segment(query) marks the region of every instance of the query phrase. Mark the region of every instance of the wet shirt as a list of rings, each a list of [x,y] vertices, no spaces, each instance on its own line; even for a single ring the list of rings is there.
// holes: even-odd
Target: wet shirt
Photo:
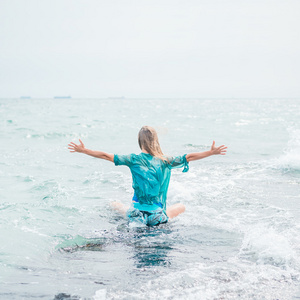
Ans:
[[[184,167],[183,172],[187,172],[189,169],[188,163],[186,159],[186,155],[168,158],[167,163],[158,158],[142,152],[138,155],[134,154],[126,155],[114,155],[114,162],[116,166],[121,165],[125,165],[129,167],[131,172],[133,181],[132,186],[134,190],[135,196],[138,200],[139,204],[144,205],[150,205],[157,204],[165,210],[166,206],[167,193],[171,174],[171,169]]]

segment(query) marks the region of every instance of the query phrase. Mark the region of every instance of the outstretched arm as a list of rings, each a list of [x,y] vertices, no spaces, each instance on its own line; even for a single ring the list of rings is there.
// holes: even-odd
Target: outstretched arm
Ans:
[[[70,149],[70,152],[77,152],[86,154],[94,157],[104,159],[113,162],[114,160],[114,154],[112,154],[100,151],[96,151],[85,148],[85,147],[82,141],[79,139],[80,144],[78,144],[78,145],[72,142],[69,144],[67,145],[69,146],[68,149]]]
[[[186,155],[186,159],[188,162],[201,159],[208,157],[212,155],[225,155],[227,150],[226,149],[228,148],[223,145],[218,147],[215,146],[215,142],[214,140],[210,150],[208,151],[195,153],[191,153]]]

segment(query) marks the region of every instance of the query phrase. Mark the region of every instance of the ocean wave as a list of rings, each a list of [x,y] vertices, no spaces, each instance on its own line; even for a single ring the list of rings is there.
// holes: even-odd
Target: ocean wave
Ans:
[[[288,172],[300,172],[300,129],[296,128],[290,128],[288,130],[290,137],[287,147],[285,150],[283,155],[282,155],[274,161],[275,166]]]
[[[206,149],[206,150],[211,146],[209,145],[203,145],[189,144],[185,144],[183,145],[185,150],[196,151],[194,150],[202,151]]]
[[[75,139],[84,138],[88,137],[88,134],[71,133],[55,132],[48,132],[46,133],[33,133],[29,134],[29,132],[26,136],[26,138],[31,139],[54,139],[63,138],[67,138],[71,140]]]
[[[298,283],[299,279],[292,269],[281,270],[273,266],[265,265],[251,265],[236,258],[232,258],[227,261],[226,265],[220,267],[215,263],[207,264],[203,263],[189,264],[186,268],[170,272],[166,275],[158,278],[147,281],[139,285],[139,290],[129,290],[129,289],[118,291],[113,290],[107,291],[107,299],[132,299],[144,299],[148,298],[153,299],[247,299],[292,299],[298,289]]]
[[[289,230],[283,233],[282,232],[278,232],[273,228],[269,228],[265,227],[261,224],[249,228],[244,237],[243,244],[241,248],[239,256],[243,259],[245,259],[261,264],[268,264],[273,265],[277,267],[281,267],[285,268],[289,266],[299,270],[300,266],[299,258],[297,254],[297,250],[291,242],[293,238],[289,236],[290,234]]]

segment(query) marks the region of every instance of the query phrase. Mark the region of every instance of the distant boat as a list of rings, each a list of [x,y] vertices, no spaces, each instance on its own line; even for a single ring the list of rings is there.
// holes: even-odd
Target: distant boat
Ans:
[[[31,99],[31,97],[29,96],[21,96],[20,99]]]
[[[69,99],[72,97],[70,96],[54,96],[54,99]]]
[[[119,97],[108,97],[108,99],[125,99],[125,97],[123,96]]]

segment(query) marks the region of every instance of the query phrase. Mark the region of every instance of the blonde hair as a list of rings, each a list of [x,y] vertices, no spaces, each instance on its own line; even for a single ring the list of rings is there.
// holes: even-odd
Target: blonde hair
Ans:
[[[145,150],[150,154],[166,162],[167,162],[167,160],[162,151],[159,143],[157,134],[154,128],[153,128],[149,126],[143,126],[140,130],[138,136],[138,141],[140,148]]]

